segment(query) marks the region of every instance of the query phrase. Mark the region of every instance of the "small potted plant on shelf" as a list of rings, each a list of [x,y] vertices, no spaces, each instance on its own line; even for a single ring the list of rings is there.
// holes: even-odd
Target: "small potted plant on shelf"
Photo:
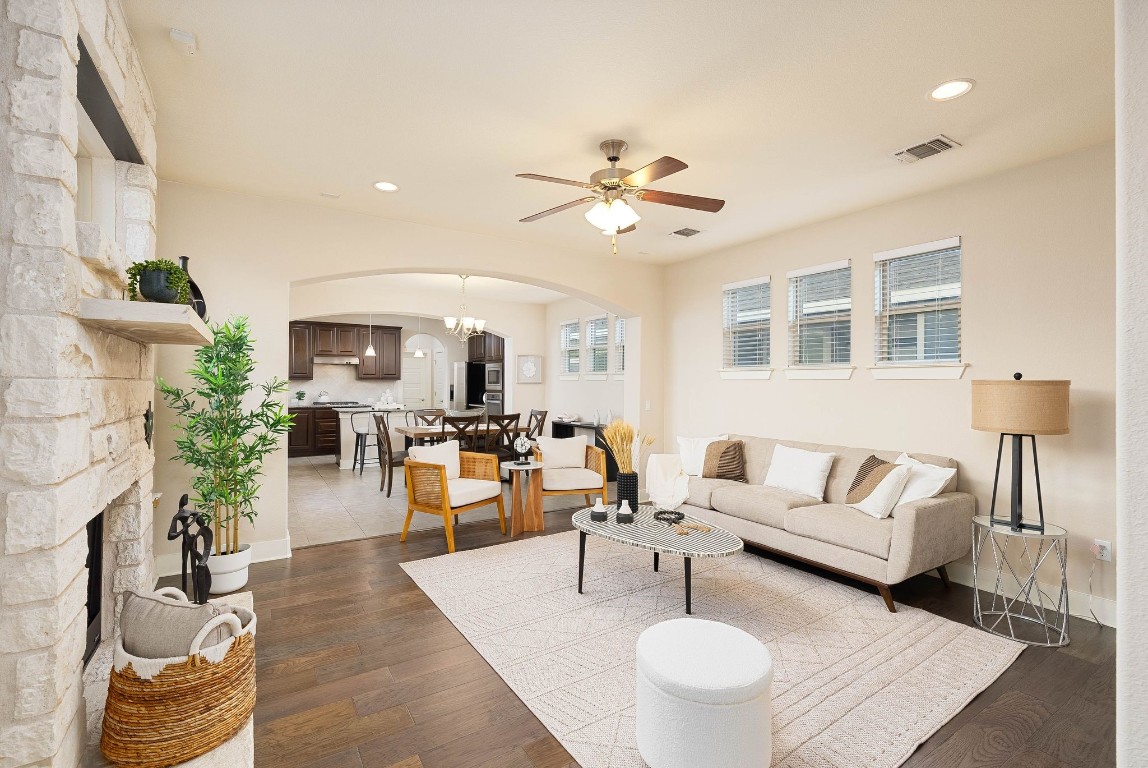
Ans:
[[[188,273],[174,262],[166,259],[159,259],[133,263],[127,270],[129,281],[128,285],[131,299],[139,302],[141,296],[148,302],[187,304],[190,298],[190,286]]]
[[[193,503],[208,516],[214,531],[213,555],[208,562],[212,577],[211,592],[216,595],[234,591],[246,585],[250,560],[250,544],[240,544],[240,519],[254,522],[264,458],[279,448],[279,437],[289,431],[292,421],[278,395],[287,391],[288,382],[275,378],[259,386],[263,396],[254,408],[245,407],[244,399],[256,386],[250,379],[256,363],[252,358],[253,346],[246,316],[211,327],[214,342],[197,350],[195,364],[188,372],[195,384],[187,389],[158,382],[166,404],[176,413],[177,453],[171,458],[195,469]]]

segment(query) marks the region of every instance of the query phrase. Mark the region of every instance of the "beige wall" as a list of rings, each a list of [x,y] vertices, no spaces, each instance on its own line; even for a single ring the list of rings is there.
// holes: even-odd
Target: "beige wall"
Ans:
[[[606,248],[601,258],[531,244],[307,205],[162,181],[159,191],[159,256],[169,258],[191,256],[190,271],[205,294],[211,320],[219,321],[242,313],[250,317],[258,364],[253,376],[258,382],[284,373],[287,363],[287,330],[289,318],[331,313],[295,304],[291,289],[330,280],[397,272],[463,273],[510,279],[552,289],[607,307],[611,311],[650,319],[634,325],[641,338],[659,339],[662,314],[660,270],[654,266],[613,259]],[[256,560],[288,556],[286,450],[281,450],[266,461],[257,528],[242,531]],[[627,379],[627,404],[650,403],[650,408],[633,417],[661,425],[662,364],[659,343],[651,343],[649,351],[636,356],[641,376]],[[174,450],[169,412],[161,405],[156,413],[156,490],[175,498],[188,489],[190,472],[179,463],[168,461]],[[175,383],[185,383],[193,352],[184,348],[158,347],[157,374]],[[170,571],[178,561],[175,547],[157,535],[158,572]],[[346,305],[337,312],[370,310],[370,304]],[[408,313],[419,309],[401,305],[392,311]]]
[[[587,420],[593,419],[596,410],[604,423],[609,412],[621,417],[625,410],[625,377],[610,373],[603,375],[563,375],[560,341],[560,326],[568,321],[577,320],[585,327],[585,320],[608,313],[600,307],[577,299],[566,299],[546,304],[545,330],[546,336],[546,349],[544,363],[547,406],[550,410],[550,419],[560,413],[574,413]],[[610,315],[612,329],[614,316]]]
[[[970,379],[1004,378],[1019,370],[1028,378],[1072,379],[1071,435],[1039,439],[1046,516],[1070,530],[1070,586],[1086,593],[1092,538],[1115,541],[1115,479],[1114,244],[1113,145],[1109,143],[1002,174],[791,231],[673,266],[666,273],[667,436],[696,436],[732,431],[800,440],[951,455],[960,461],[963,488],[978,495],[980,512],[988,511],[997,436],[970,430]],[[849,381],[790,381],[778,369],[768,381],[721,381],[721,284],[771,274],[774,315],[771,338],[775,369],[786,367],[786,271],[851,258],[853,270],[852,348],[855,371]],[[970,366],[958,381],[875,381],[867,367],[873,364],[873,253],[957,235],[963,238],[962,358]],[[1115,597],[1114,568],[1100,562],[1094,582],[1097,596]],[[1035,515],[1034,495],[1028,495],[1029,511]],[[1078,598],[1073,611],[1086,610]]]

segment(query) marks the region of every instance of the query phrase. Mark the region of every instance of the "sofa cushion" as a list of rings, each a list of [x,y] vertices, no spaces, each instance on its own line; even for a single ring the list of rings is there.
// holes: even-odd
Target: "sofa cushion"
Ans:
[[[703,463],[702,476],[706,478],[734,480],[741,482],[745,482],[744,444],[738,440],[717,440],[707,446]]]
[[[767,486],[814,497],[819,501],[823,500],[827,479],[834,463],[834,454],[808,451],[779,444],[775,448],[764,483]]]
[[[956,467],[943,467],[921,462],[903,453],[897,458],[896,463],[904,465],[910,465],[911,469],[908,481],[897,503],[898,505],[937,496],[948,486],[956,473]]]
[[[762,485],[767,474],[775,446],[779,444],[789,447],[809,451],[817,451],[821,449],[818,444],[736,434],[730,434],[727,439],[734,440],[741,440],[744,444],[744,448],[746,467],[746,481],[752,485]]]
[[[552,469],[563,468],[586,468],[586,447],[588,443],[586,435],[578,435],[570,438],[557,438],[542,436],[537,437],[537,443],[542,455],[542,461]]]
[[[556,469],[542,469],[542,476],[543,489],[547,491],[593,489],[600,491],[603,485],[602,475],[587,468],[560,468]]]
[[[788,510],[798,507],[821,504],[818,500],[812,497],[776,488],[764,486],[751,486],[738,483],[728,487],[717,489],[713,492],[711,499],[712,508],[731,516],[778,528],[784,528],[785,515]]]
[[[455,508],[494,498],[501,495],[502,487],[500,482],[491,480],[483,480],[461,477],[447,480],[447,490],[450,507]]]
[[[713,509],[711,497],[716,490],[729,487],[742,487],[742,483],[736,481],[713,478],[705,478],[690,476],[689,481],[687,503],[697,507],[709,509]]]
[[[689,476],[701,476],[707,447],[711,443],[722,438],[716,437],[706,437],[696,438],[678,437],[677,441],[682,462],[682,470]]]
[[[875,556],[884,559],[888,559],[894,522],[892,518],[877,519],[850,507],[840,504],[821,504],[814,506],[798,507],[785,512],[783,529],[798,536],[803,536]]]
[[[458,441],[453,439],[437,445],[423,446],[413,446],[409,449],[408,456],[412,461],[424,463],[441,465],[446,468],[446,476],[448,480],[457,479],[461,476],[460,450]]]

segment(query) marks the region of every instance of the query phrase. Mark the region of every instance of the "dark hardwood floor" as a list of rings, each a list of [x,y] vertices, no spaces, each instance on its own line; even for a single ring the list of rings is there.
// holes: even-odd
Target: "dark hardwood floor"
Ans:
[[[250,584],[258,617],[257,651],[256,762],[259,768],[562,768],[577,764],[398,565],[445,552],[442,530],[414,532],[404,544],[395,535],[298,549],[292,559],[252,565]],[[1115,630],[1073,619],[1071,645],[1059,650],[1028,648],[1006,673],[918,749],[904,765],[910,768],[1085,768],[1115,765]],[[957,585],[946,591],[938,579],[922,575],[893,589],[896,600],[971,625],[972,589]],[[470,549],[506,542],[494,521],[456,527],[457,548]],[[547,534],[570,529],[570,511],[546,513]]]

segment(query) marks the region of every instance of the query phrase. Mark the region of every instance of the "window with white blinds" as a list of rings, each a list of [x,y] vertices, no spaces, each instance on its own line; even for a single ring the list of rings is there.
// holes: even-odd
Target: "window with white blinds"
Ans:
[[[723,286],[723,369],[764,368],[770,366],[770,320],[771,314],[770,279],[769,277]]]
[[[795,366],[848,365],[851,361],[851,267],[848,261],[788,273],[789,365]]]
[[[875,360],[878,365],[960,362],[961,251],[959,237],[875,255]]]
[[[615,318],[614,361],[614,373],[625,373],[625,353],[626,331],[626,320],[623,318]]]
[[[604,373],[608,371],[609,325],[607,316],[592,318],[585,321],[585,341],[587,356],[587,364],[585,372],[592,373]]]
[[[562,356],[562,373],[579,373],[580,369],[581,337],[579,320],[564,323],[560,327],[560,344]]]

